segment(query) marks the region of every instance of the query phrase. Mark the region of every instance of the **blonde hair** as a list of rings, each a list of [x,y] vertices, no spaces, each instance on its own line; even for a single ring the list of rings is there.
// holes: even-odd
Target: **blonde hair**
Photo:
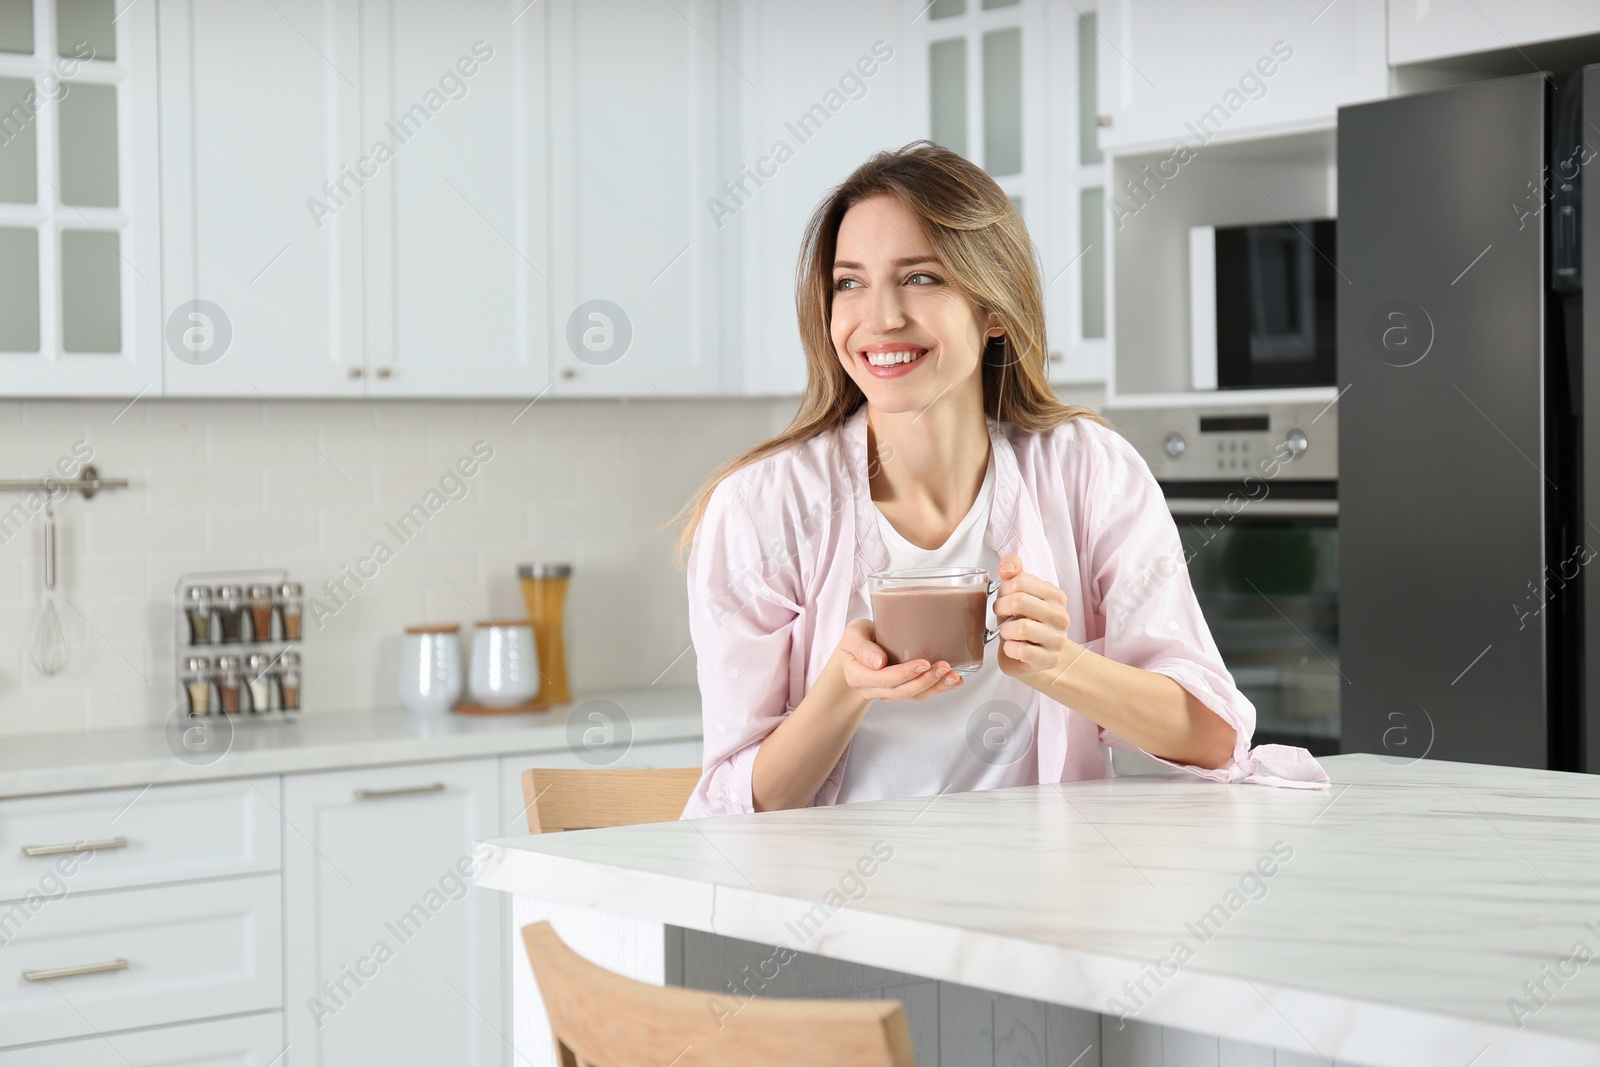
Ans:
[[[806,441],[845,421],[866,399],[838,359],[830,334],[833,267],[838,230],[845,213],[859,202],[878,195],[893,196],[919,218],[940,262],[952,273],[951,282],[984,311],[993,311],[1005,333],[986,342],[982,357],[983,404],[986,415],[1028,432],[1041,432],[1077,418],[1103,419],[1090,410],[1060,402],[1048,384],[1042,285],[1032,243],[1017,208],[988,174],[964,157],[924,139],[870,157],[824,199],[807,224],[797,268],[796,309],[807,365],[807,384],[797,413],[787,430],[725,462],[666,526],[684,525],[676,547],[680,567],[691,548],[694,534],[716,485],[732,474],[795,443]]]

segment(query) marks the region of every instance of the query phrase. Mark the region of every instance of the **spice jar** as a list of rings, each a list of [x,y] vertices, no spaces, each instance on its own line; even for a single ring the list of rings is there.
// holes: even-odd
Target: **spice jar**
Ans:
[[[243,640],[244,610],[243,592],[240,586],[228,585],[217,588],[215,601],[217,618],[220,623],[220,636],[223,643],[237,644]]]
[[[212,673],[211,661],[205,657],[192,657],[185,660],[182,680],[187,695],[191,717],[208,716],[211,711],[211,695]]]
[[[569,702],[571,698],[564,645],[564,608],[568,583],[572,570],[571,564],[528,564],[519,566],[518,573],[535,639],[538,668],[542,683],[542,695],[547,702],[556,704]]]
[[[203,645],[212,643],[213,639],[211,628],[212,592],[208,586],[189,586],[184,591],[184,610],[188,625],[190,645]]]
[[[255,713],[265,713],[272,710],[272,678],[270,673],[275,660],[272,656],[262,653],[252,653],[246,659],[246,677],[250,698],[251,711]]]
[[[242,661],[238,655],[222,655],[217,658],[216,664],[215,679],[220,711],[224,714],[239,714],[241,710],[241,690],[243,686]]]
[[[282,653],[277,671],[279,695],[279,706],[283,712],[298,711],[300,707],[301,673],[300,654],[293,650],[287,650]]]
[[[271,585],[259,584],[249,587],[248,606],[251,625],[251,639],[255,642],[266,642],[272,640],[272,621],[274,613],[274,594]]]
[[[300,583],[286,582],[279,587],[277,600],[283,639],[287,641],[297,641],[302,639],[303,602],[303,591]]]

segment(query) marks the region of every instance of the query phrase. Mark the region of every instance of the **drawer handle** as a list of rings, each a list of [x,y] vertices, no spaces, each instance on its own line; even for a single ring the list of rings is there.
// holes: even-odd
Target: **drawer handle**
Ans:
[[[24,846],[22,850],[25,855],[31,857],[39,857],[86,851],[98,851],[124,848],[128,846],[128,840],[124,837],[119,836],[96,841],[86,841],[69,844],[61,844],[37,846]]]
[[[446,787],[444,783],[436,782],[425,785],[404,787],[389,789],[354,789],[354,795],[357,800],[368,800],[438,793],[445,791]]]
[[[129,969],[129,961],[120,958],[107,962],[44,970],[22,971],[23,977],[29,982],[45,981],[62,978],[124,970]]]

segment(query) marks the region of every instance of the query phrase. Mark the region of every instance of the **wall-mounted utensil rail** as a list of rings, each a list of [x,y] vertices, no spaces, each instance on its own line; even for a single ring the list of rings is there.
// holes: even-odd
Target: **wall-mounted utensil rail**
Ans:
[[[100,490],[123,489],[129,486],[128,480],[120,478],[101,478],[93,465],[85,465],[76,478],[50,478],[14,480],[0,480],[0,492],[27,492],[32,491],[53,493],[59,489],[75,490],[81,493],[85,499],[92,499]]]

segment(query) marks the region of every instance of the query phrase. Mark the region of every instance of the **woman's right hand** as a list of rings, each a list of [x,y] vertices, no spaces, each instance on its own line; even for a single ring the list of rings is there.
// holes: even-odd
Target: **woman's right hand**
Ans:
[[[849,687],[864,699],[874,701],[920,700],[957,688],[964,683],[959,672],[952,670],[947,662],[941,660],[934,663],[921,659],[888,666],[888,655],[875,641],[875,633],[871,620],[859,617],[848,624],[838,646],[844,680]]]

